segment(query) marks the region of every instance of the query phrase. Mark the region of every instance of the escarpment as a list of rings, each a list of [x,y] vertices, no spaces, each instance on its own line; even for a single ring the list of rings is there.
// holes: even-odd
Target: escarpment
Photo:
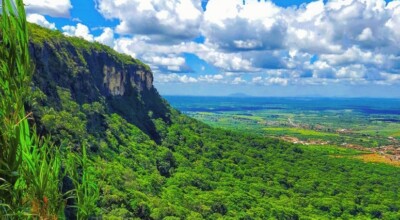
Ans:
[[[30,50],[34,68],[33,80],[35,88],[43,93],[46,97],[46,101],[41,104],[57,108],[62,103],[57,90],[61,88],[68,90],[72,99],[81,105],[86,103],[101,102],[108,113],[117,113],[131,123],[137,126],[156,140],[158,139],[152,120],[159,118],[167,122],[169,108],[153,86],[153,75],[149,67],[138,60],[126,55],[120,54],[108,47],[97,43],[90,43],[80,38],[64,36],[61,32],[48,30],[35,25],[31,25],[30,32],[31,39]]]
[[[33,43],[31,45],[31,50],[35,68],[35,72],[34,77],[35,83],[40,83],[41,79],[45,78],[62,86],[73,89],[82,96],[80,101],[97,99],[100,95],[108,97],[113,96],[123,96],[128,90],[133,89],[140,93],[152,91],[153,87],[153,77],[152,73],[148,68],[142,64],[130,63],[125,63],[104,51],[99,51],[95,49],[81,50],[69,42],[45,42],[41,45]],[[94,89],[94,91],[89,90]]]

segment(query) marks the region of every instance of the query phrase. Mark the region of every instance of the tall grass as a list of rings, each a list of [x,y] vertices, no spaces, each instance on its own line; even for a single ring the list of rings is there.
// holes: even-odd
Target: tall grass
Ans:
[[[59,149],[51,145],[50,139],[41,139],[33,131],[33,143],[26,148],[23,149],[23,162],[21,166],[21,173],[22,175],[20,179],[22,187],[25,187],[25,198],[29,203],[31,215],[38,216],[42,219],[57,219],[63,216],[63,211],[65,207],[65,199],[61,192],[61,183],[62,185],[61,176],[61,157]]]
[[[68,196],[75,198],[76,202],[77,215],[79,219],[87,219],[96,212],[96,204],[99,194],[98,189],[95,183],[91,165],[84,148],[81,157],[74,153],[68,153],[64,164],[66,172],[61,174],[62,156],[59,148],[53,146],[48,138],[42,138],[37,135],[34,126],[31,130],[28,119],[32,115],[26,113],[24,105],[31,101],[29,97],[31,78],[33,72],[30,64],[28,31],[24,6],[22,0],[2,0],[0,19],[1,24],[0,35],[0,219],[24,219],[29,218],[50,220],[64,218],[64,210]],[[76,188],[65,196],[61,192],[63,175],[69,175]]]
[[[75,203],[74,208],[76,208],[77,213],[77,219],[88,219],[95,216],[98,212],[96,204],[98,200],[99,196],[99,190],[97,185],[95,182],[95,176],[93,168],[92,163],[87,156],[86,147],[82,147],[82,156],[75,153],[69,153],[67,157],[66,166],[67,175],[69,176],[73,183],[75,189],[73,191],[73,198],[75,199]]]
[[[29,84],[31,80],[31,74],[27,28],[26,17],[24,7],[22,0],[2,0],[1,9],[0,68],[0,167],[0,202],[2,205],[0,211],[0,215],[8,215],[11,213],[23,213],[22,207],[24,207],[21,191],[15,189],[17,181],[20,177],[19,168],[22,162],[22,149],[26,148],[30,143],[30,131],[28,121],[28,116],[25,111],[24,105],[27,100],[29,93]]]

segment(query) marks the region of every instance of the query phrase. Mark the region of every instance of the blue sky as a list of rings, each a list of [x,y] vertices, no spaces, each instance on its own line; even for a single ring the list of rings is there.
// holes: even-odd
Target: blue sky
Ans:
[[[256,96],[287,96],[400,97],[400,16],[400,0],[391,1],[377,0],[327,0],[323,1],[299,0],[272,1],[242,0],[147,0],[24,0],[27,6],[28,20],[52,29],[57,29],[70,36],[78,36],[90,41],[97,41],[141,60],[151,66],[154,74],[156,88],[164,95],[206,95],[221,96],[233,93],[244,93]]]

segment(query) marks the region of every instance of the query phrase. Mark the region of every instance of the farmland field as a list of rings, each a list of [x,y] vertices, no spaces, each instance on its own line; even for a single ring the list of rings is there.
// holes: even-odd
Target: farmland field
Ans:
[[[339,146],[353,146],[369,148],[375,148],[389,146],[398,148],[400,139],[400,99],[344,98],[283,98],[227,97],[189,97],[167,96],[166,98],[172,105],[186,114],[213,126],[226,128],[288,140],[294,142],[317,144],[333,144]]]

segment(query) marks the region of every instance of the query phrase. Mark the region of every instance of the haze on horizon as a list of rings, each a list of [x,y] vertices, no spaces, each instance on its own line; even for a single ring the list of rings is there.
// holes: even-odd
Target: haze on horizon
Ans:
[[[400,0],[389,1],[379,0],[330,0],[326,1],[294,0],[290,1],[224,0],[151,0],[147,1],[135,0],[96,0],[92,1],[66,0],[25,0],[29,21],[53,29],[57,29],[67,35],[81,37],[90,41],[95,41],[108,45],[120,52],[128,54],[150,65],[154,73],[156,87],[162,95],[202,95],[223,96],[235,93],[243,93],[255,96],[395,97],[400,98]]]

